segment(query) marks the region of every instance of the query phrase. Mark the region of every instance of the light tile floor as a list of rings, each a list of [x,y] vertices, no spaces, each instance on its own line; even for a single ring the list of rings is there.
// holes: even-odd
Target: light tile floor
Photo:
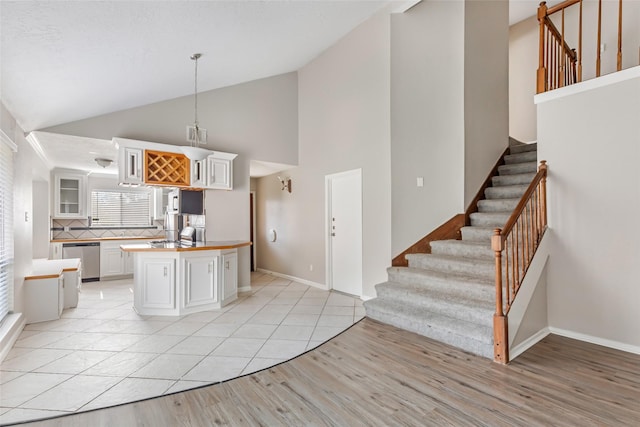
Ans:
[[[218,382],[263,369],[294,357],[326,341],[364,317],[364,309],[359,299],[333,292],[325,291],[263,273],[252,273],[252,290],[239,296],[238,300],[221,309],[177,317],[153,316],[139,316],[132,309],[132,280],[126,280],[84,283],[77,309],[65,310],[60,320],[27,325],[13,348],[0,366],[0,424],[31,420],[120,404]]]

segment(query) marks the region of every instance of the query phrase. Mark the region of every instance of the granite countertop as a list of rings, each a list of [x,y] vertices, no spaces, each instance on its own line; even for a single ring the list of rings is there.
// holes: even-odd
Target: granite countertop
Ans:
[[[158,241],[146,243],[121,245],[120,248],[126,252],[174,252],[191,251],[216,250],[233,249],[251,245],[251,242],[239,240],[225,241],[216,241],[196,242],[195,246],[187,246],[177,242],[168,242],[165,240],[158,240]]]
[[[66,243],[89,242],[112,241],[119,240],[149,240],[153,239],[155,240],[164,239],[165,235],[160,235],[158,236],[126,236],[112,237],[90,238],[66,239],[54,239],[50,240],[50,243]]]

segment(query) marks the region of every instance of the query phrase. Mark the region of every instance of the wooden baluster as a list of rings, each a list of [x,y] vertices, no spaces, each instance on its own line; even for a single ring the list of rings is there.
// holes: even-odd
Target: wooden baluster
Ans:
[[[601,74],[601,29],[602,7],[602,0],[599,0],[598,9],[597,37],[597,45],[596,68],[596,77],[599,77]]]
[[[556,47],[557,43],[555,37],[553,39],[551,57],[551,63],[550,67],[552,71],[551,89],[555,89],[557,87],[556,84],[556,76],[557,72],[556,67]]]
[[[561,76],[559,80],[559,87],[565,86],[566,82],[564,81],[565,75],[564,45],[565,23],[565,9],[563,8],[561,12],[561,52],[563,53],[560,67],[559,72]]]
[[[526,266],[528,265],[528,261],[530,256],[530,237],[528,231],[528,223],[527,206],[526,204],[522,214],[522,223],[524,230],[524,237],[525,241],[523,251],[524,262],[523,263],[523,274],[526,270]]]
[[[542,202],[543,228],[547,226],[547,218],[546,189],[547,167],[546,160],[542,160],[540,163],[539,170],[544,170],[545,172],[542,178],[541,183],[541,194]]]
[[[502,264],[501,255],[503,246],[503,242],[500,228],[495,228],[491,241],[491,245],[495,255],[495,264],[496,272],[495,276],[496,288],[496,300],[495,311],[493,319],[494,333],[494,361],[504,364],[508,363],[508,336],[507,319],[503,311],[502,288]]]
[[[524,225],[522,220],[518,221],[519,231],[521,243],[521,255],[522,255],[521,259],[519,275],[519,279],[518,285],[516,289],[519,289],[521,283],[524,276],[524,272],[526,267],[526,260],[525,256],[526,240]]]
[[[505,273],[505,288],[508,289],[510,288],[511,284],[509,272],[510,264],[510,260],[509,251],[512,246],[512,234],[509,234],[505,241],[504,251],[505,255],[504,269]]]
[[[618,41],[617,62],[617,71],[621,71],[622,67],[622,0],[619,0],[619,4],[618,25]]]
[[[511,281],[511,285],[512,289],[515,289],[515,285],[517,278],[516,274],[517,274],[516,268],[517,252],[517,242],[515,239],[514,229],[510,232],[512,258],[510,267],[511,267],[512,274]]]
[[[542,1],[538,9],[539,31],[539,67],[537,71],[537,93],[541,93],[547,91],[547,74],[544,62],[545,32],[545,24],[546,12],[547,8],[546,6],[546,2]]]
[[[578,83],[582,81],[582,25],[582,21],[583,7],[582,0],[580,0],[579,11],[579,33],[578,37],[579,41],[578,48],[578,62],[577,79]]]

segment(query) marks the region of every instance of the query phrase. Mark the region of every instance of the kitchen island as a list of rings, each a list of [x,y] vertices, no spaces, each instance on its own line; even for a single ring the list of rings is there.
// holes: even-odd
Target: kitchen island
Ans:
[[[189,314],[202,311],[220,308],[237,299],[237,249],[252,244],[245,241],[218,241],[198,242],[193,246],[186,246],[179,243],[159,241],[147,243],[121,245],[121,250],[134,253],[134,308],[140,315],[166,315],[173,316]]]

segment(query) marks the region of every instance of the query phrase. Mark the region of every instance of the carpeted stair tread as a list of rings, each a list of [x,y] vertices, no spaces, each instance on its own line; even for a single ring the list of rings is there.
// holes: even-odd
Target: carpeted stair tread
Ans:
[[[431,241],[430,245],[432,254],[443,255],[464,256],[489,260],[494,260],[495,255],[490,246],[490,242],[480,242],[465,240],[450,240]]]
[[[378,297],[387,300],[391,300],[405,304],[422,307],[426,310],[432,312],[437,313],[482,325],[488,327],[492,327],[492,316],[495,309],[493,299],[488,297],[483,299],[479,298],[473,298],[469,295],[457,295],[441,289],[433,289],[417,288],[408,284],[393,282],[385,282],[375,286]]]
[[[510,154],[516,154],[529,151],[537,151],[537,143],[530,143],[526,144],[525,143],[521,144],[513,145],[510,148]]]
[[[485,189],[484,199],[477,201],[477,212],[470,214],[470,224],[460,229],[462,240],[443,240],[430,242],[431,254],[406,254],[409,267],[391,267],[387,269],[388,281],[376,285],[377,298],[366,301],[364,305],[368,317],[404,329],[408,330],[487,358],[493,358],[493,317],[495,301],[495,254],[491,247],[491,240],[496,228],[502,228],[508,220],[537,172],[537,143],[527,144],[517,144],[510,146],[510,153],[504,157],[505,164],[498,167],[498,174],[491,178],[492,186]],[[503,268],[503,278],[506,273]]]
[[[513,185],[494,187],[489,187],[485,189],[485,195],[486,199],[504,199],[521,198],[526,191],[529,185]]]
[[[491,237],[494,233],[495,227],[468,226],[466,226],[461,228],[462,240],[465,241],[472,241],[483,242],[487,244],[490,244]]]
[[[494,227],[503,227],[508,220],[511,215],[511,212],[478,212],[470,214],[471,226]]]
[[[445,273],[458,273],[470,276],[490,278],[495,275],[495,264],[493,260],[478,258],[473,258],[447,255],[427,254],[407,254],[406,257],[409,263],[409,268],[416,268],[439,271]]]
[[[495,291],[495,285],[493,280],[483,277],[467,275],[460,273],[446,272],[407,267],[390,267],[387,269],[389,281],[408,284],[417,288],[428,289],[440,289],[461,295],[468,295],[471,297],[481,299],[489,298]]]
[[[506,199],[502,198],[503,199],[483,199],[479,200],[477,205],[479,212],[508,212],[510,215],[516,207],[520,200],[519,198],[510,198]]]
[[[502,165],[498,167],[498,171],[500,175],[507,175],[529,173],[537,173],[537,162],[525,162],[527,163],[508,164]]]
[[[512,185],[525,184],[529,185],[535,176],[535,173],[523,173],[521,174],[515,174],[496,176],[492,177],[492,186],[494,187]]]
[[[537,151],[526,151],[528,152],[514,153],[506,155],[504,156],[505,164],[512,164],[530,162],[537,162]]]
[[[491,329],[483,327],[467,322],[413,308],[408,309],[401,304],[374,299],[367,301],[365,305],[368,317],[400,328],[405,329],[478,355],[489,358],[493,357],[493,333]]]

